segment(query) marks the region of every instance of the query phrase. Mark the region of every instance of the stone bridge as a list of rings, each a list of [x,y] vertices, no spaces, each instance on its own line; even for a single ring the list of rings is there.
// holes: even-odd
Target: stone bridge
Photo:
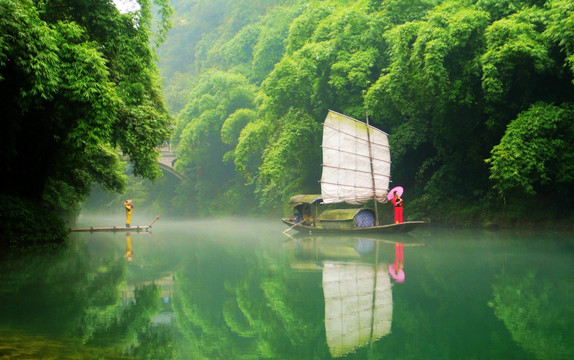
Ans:
[[[167,144],[159,148],[160,156],[158,160],[158,164],[160,169],[173,175],[179,179],[179,180],[183,180],[186,176],[174,169],[173,165],[177,157],[177,153],[172,151],[171,144]]]

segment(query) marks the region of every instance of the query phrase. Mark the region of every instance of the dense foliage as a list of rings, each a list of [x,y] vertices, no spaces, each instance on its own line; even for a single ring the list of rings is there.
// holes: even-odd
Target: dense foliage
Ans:
[[[70,187],[73,194],[84,195],[94,180],[109,189],[122,189],[125,178],[116,145],[133,160],[135,174],[153,178],[160,174],[155,165],[157,154],[153,148],[167,138],[168,117],[163,105],[151,41],[151,5],[144,1],[139,13],[121,14],[109,1],[13,1],[3,0],[0,4],[1,17],[0,78],[4,124],[2,144],[3,190],[34,199],[40,198],[48,193],[54,201]]]
[[[156,0],[161,16],[158,22],[153,21],[151,1],[140,1],[140,9],[131,13],[121,13],[109,0],[0,0],[0,106],[2,110],[2,127],[0,145],[2,175],[0,185],[0,192],[31,200],[38,204],[43,200],[51,207],[69,213],[75,211],[80,203],[88,194],[94,181],[109,190],[122,190],[126,184],[125,165],[120,158],[120,151],[132,161],[134,174],[152,179],[162,175],[156,164],[158,154],[155,148],[169,137],[169,117],[163,101],[157,64],[156,46],[164,37],[168,28],[171,9],[166,0]],[[157,37],[151,30],[157,27]]]
[[[8,246],[13,247],[25,247],[45,244],[46,243],[57,243],[65,239],[68,232],[61,218],[44,207],[39,207],[32,201],[12,196],[0,194],[0,214],[2,214],[0,224],[0,247]]]
[[[182,197],[194,200],[191,208],[181,199],[173,202],[184,213],[202,214],[256,210],[279,210],[286,199],[298,192],[318,192],[321,125],[328,108],[363,120],[367,109],[371,123],[391,135],[393,183],[406,186],[411,214],[441,220],[460,212],[461,205],[475,204],[468,218],[474,218],[477,212],[524,204],[528,208],[545,198],[545,207],[572,210],[574,171],[570,160],[574,151],[572,109],[574,98],[574,7],[566,0],[364,0],[292,1],[171,0],[175,10],[174,27],[159,52],[166,90],[166,103],[178,118],[173,140],[179,147],[178,169],[189,176],[178,190]]]

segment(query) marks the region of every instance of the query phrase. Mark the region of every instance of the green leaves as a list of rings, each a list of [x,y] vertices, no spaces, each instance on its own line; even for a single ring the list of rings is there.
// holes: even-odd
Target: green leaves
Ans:
[[[257,184],[257,190],[262,198],[261,205],[265,208],[276,208],[285,204],[287,199],[295,193],[313,190],[316,186],[308,183],[306,179],[314,179],[310,176],[309,171],[318,171],[307,166],[308,163],[318,164],[320,160],[320,125],[309,116],[292,110],[281,119],[282,124],[281,129],[274,141],[266,148],[263,157],[263,162],[259,168],[259,178]]]
[[[551,175],[524,175],[528,168],[514,155],[503,160],[503,143],[518,149],[510,140],[510,124],[527,115],[534,104],[549,104],[566,110],[574,101],[574,61],[573,8],[567,0],[546,1],[543,8],[538,0],[422,1],[393,0],[280,2],[272,0],[255,2],[252,13],[247,14],[243,2],[198,2],[182,8],[181,24],[199,30],[170,51],[184,52],[189,66],[176,69],[182,71],[170,79],[176,89],[169,94],[177,108],[186,102],[184,110],[180,112],[174,138],[180,145],[179,169],[199,178],[207,174],[226,178],[226,185],[220,187],[226,199],[236,199],[240,191],[246,197],[254,192],[258,206],[273,207],[294,192],[316,191],[320,172],[319,126],[329,108],[361,119],[368,108],[371,122],[391,135],[393,181],[416,190],[429,210],[443,187],[448,187],[463,201],[475,201],[491,197],[493,188],[489,175],[500,185],[505,175],[514,187],[544,192],[550,184],[572,185],[569,168],[553,163],[563,158],[553,156],[540,171]],[[548,153],[568,148],[566,139],[535,145],[535,140],[520,138],[527,148],[539,154],[542,148]],[[210,184],[224,181],[193,181],[184,186],[189,193],[213,192]],[[242,74],[240,83],[220,80]],[[186,101],[183,96],[186,86],[192,88]],[[541,159],[533,155],[525,162],[534,163]],[[198,13],[214,20],[200,22]],[[172,74],[176,68],[167,66],[167,73]],[[491,157],[490,169],[483,159]],[[299,158],[314,159],[299,163]]]
[[[574,126],[571,121],[574,111],[571,105],[560,107],[551,104],[537,103],[521,114],[508,125],[506,132],[499,144],[494,147],[487,162],[490,166],[491,175],[490,179],[495,182],[494,188],[504,194],[513,191],[523,192],[529,195],[534,195],[541,185],[550,185],[571,184],[574,179]]]
[[[142,1],[139,13],[120,14],[111,2],[54,0],[35,2],[28,0],[18,1],[0,0],[0,82],[0,106],[6,109],[6,141],[2,142],[4,180],[2,184],[3,191],[39,200],[44,196],[52,199],[58,204],[66,204],[70,211],[85,197],[92,182],[99,182],[107,189],[121,190],[125,184],[124,167],[120,161],[117,146],[134,162],[134,174],[156,179],[161,174],[156,164],[157,156],[156,147],[168,138],[169,117],[163,103],[155,55],[150,46],[151,27],[150,2]],[[168,2],[159,1],[165,16],[169,15]],[[169,19],[163,18],[162,32],[167,29]]]
[[[552,1],[548,12],[549,16],[549,20],[544,35],[548,37],[551,41],[559,47],[566,57],[565,62],[569,65],[571,74],[574,74],[574,9],[571,2],[566,0],[561,0],[559,1]]]
[[[214,71],[205,74],[196,86],[192,95],[191,100],[179,115],[178,122],[174,135],[175,141],[178,145],[178,160],[176,164],[177,169],[189,175],[188,183],[183,184],[190,193],[190,197],[200,203],[206,201],[200,212],[221,211],[225,204],[224,198],[236,196],[233,192],[226,192],[231,189],[235,189],[234,185],[237,180],[233,173],[233,149],[239,140],[240,132],[251,121],[255,119],[254,105],[255,89],[242,75]]]
[[[377,57],[377,53],[375,49],[371,49],[366,51],[358,51],[352,54],[345,56],[345,55],[331,66],[331,76],[329,81],[329,85],[336,89],[340,95],[348,95],[347,91],[341,91],[346,88],[350,88],[356,92],[356,89],[363,89],[368,87],[372,78],[371,72],[375,65],[375,61]]]
[[[483,54],[481,59],[483,72],[483,87],[487,101],[495,103],[501,101],[507,96],[511,86],[519,86],[523,82],[519,79],[530,79],[533,73],[541,73],[553,66],[553,61],[549,56],[548,49],[541,34],[536,31],[535,24],[525,22],[517,15],[512,17],[498,21],[489,26],[485,34],[487,45],[487,51]]]
[[[239,109],[233,113],[227,118],[222,126],[221,131],[221,137],[223,142],[228,145],[236,145],[239,139],[240,132],[243,130],[248,123],[255,121],[256,117],[256,113],[250,109]]]

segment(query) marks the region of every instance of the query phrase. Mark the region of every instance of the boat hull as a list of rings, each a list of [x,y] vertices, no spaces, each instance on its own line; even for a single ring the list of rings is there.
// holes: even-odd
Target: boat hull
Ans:
[[[285,218],[281,220],[292,229],[300,232],[304,232],[312,234],[321,234],[325,233],[334,234],[340,233],[341,234],[381,234],[404,233],[409,232],[427,223],[423,221],[409,221],[401,223],[368,227],[352,228],[343,225],[340,227],[335,227],[323,228],[319,223],[315,227],[299,223],[295,223],[291,220]]]
[[[123,231],[128,232],[133,232],[148,231],[152,228],[148,224],[143,226],[123,227],[100,227],[78,228],[74,228],[68,230],[71,232],[119,232]]]

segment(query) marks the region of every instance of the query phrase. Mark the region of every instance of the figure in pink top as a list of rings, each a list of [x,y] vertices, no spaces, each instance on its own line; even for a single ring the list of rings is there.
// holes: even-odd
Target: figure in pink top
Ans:
[[[396,282],[401,283],[405,282],[405,274],[403,269],[404,267],[404,248],[403,243],[395,243],[395,256],[394,263],[389,265],[389,272],[391,276]]]

